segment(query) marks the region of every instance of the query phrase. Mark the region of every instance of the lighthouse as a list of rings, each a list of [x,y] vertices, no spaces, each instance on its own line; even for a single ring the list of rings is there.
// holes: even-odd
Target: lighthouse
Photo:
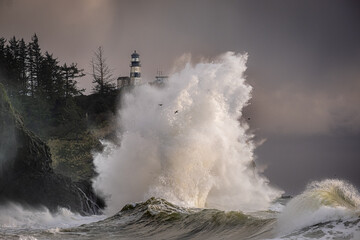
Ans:
[[[133,54],[131,56],[130,73],[130,84],[133,85],[139,85],[141,82],[141,66],[140,62],[139,55],[135,50]]]

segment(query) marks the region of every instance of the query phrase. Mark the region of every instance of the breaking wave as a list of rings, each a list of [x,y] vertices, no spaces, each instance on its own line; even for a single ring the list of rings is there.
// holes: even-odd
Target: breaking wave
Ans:
[[[252,88],[245,81],[244,74],[247,55],[236,54],[229,52],[222,55],[212,62],[204,62],[192,66],[189,62],[181,71],[170,76],[168,82],[161,88],[145,85],[137,87],[125,95],[119,113],[119,146],[108,146],[107,152],[95,155],[95,166],[99,175],[94,181],[94,186],[97,191],[107,198],[108,209],[109,213],[115,213],[129,202],[142,201],[150,197],[162,198],[181,206],[217,208],[217,209],[251,211],[267,208],[273,199],[279,196],[281,192],[268,185],[268,180],[254,168],[254,144],[245,121],[238,121],[242,116],[242,110],[250,101]]]
[[[215,239],[227,239],[236,237],[236,239],[263,239],[271,236],[271,230],[276,219],[261,219],[235,211],[226,212],[214,209],[187,208],[175,205],[163,199],[157,198],[150,198],[147,201],[125,205],[120,212],[111,217],[99,222],[77,227],[79,228],[64,230],[70,232],[87,232],[89,239],[97,231],[107,232],[110,235],[119,239]]]
[[[289,201],[282,214],[271,210],[248,213],[237,211],[223,211],[215,209],[191,208],[179,206],[160,198],[151,198],[143,202],[126,204],[118,213],[113,216],[101,221],[84,225],[74,228],[60,230],[62,239],[70,239],[74,234],[81,239],[96,239],[104,232],[109,239],[224,239],[280,239],[287,240],[310,239],[352,239],[357,240],[360,235],[360,218],[354,213],[350,211],[340,216],[330,211],[325,218],[323,214],[319,213],[309,214],[310,207],[301,208],[294,212],[294,202],[302,201],[303,197],[300,195]],[[305,192],[315,191],[312,196],[320,201],[319,208],[326,206],[336,208],[343,207],[357,211],[357,196],[353,193],[354,188],[344,182],[336,180],[327,180],[322,182],[312,183]],[[283,205],[289,198],[280,198],[272,205]],[[285,231],[279,231],[279,224],[283,224]],[[287,223],[293,221],[293,225]],[[317,218],[313,216],[323,216]]]
[[[355,187],[345,181],[334,179],[328,179],[326,180],[313,182],[307,186],[306,190],[301,194],[292,199],[286,206],[278,218],[278,230],[280,234],[288,233],[314,225],[335,221],[354,220],[357,225],[360,214],[360,197],[359,193]]]

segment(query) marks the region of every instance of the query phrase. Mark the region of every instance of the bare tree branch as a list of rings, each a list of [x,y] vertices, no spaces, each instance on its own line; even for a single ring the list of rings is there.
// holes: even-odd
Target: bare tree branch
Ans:
[[[92,75],[93,79],[92,83],[96,84],[95,85],[93,89],[95,93],[103,94],[107,93],[115,89],[115,84],[112,82],[116,80],[113,78],[112,71],[106,62],[106,58],[104,56],[104,51],[101,45],[94,53],[94,58],[92,59],[90,63],[92,67]]]

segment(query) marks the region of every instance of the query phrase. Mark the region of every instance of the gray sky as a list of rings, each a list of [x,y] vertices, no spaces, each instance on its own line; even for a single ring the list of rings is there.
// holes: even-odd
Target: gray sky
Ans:
[[[284,0],[256,1],[207,0],[159,1],[142,0],[132,1],[68,0],[56,1],[34,0],[0,0],[0,35],[6,38],[13,36],[29,41],[33,33],[38,34],[43,51],[48,50],[62,62],[75,62],[87,71],[93,52],[99,45],[103,46],[110,66],[114,69],[114,75],[128,75],[130,55],[135,48],[141,55],[143,77],[152,80],[158,68],[168,73],[176,59],[185,53],[191,53],[195,60],[203,57],[210,58],[227,51],[248,52],[249,58],[247,74],[249,82],[254,86],[253,99],[245,114],[251,118],[250,124],[258,136],[267,140],[257,151],[259,165],[268,167],[265,173],[271,181],[290,192],[302,190],[308,181],[337,176],[349,180],[360,187],[360,176],[355,170],[360,170],[360,3],[356,1],[331,0],[305,1]],[[91,89],[91,79],[85,76],[80,86]]]

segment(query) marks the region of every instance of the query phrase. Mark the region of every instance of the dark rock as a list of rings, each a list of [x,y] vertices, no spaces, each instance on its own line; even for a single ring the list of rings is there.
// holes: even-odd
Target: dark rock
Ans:
[[[52,161],[49,148],[43,141],[30,131],[24,127],[23,121],[19,115],[13,108],[2,85],[0,83],[0,202],[5,202],[9,201],[16,202],[34,207],[40,206],[44,206],[48,208],[52,211],[56,211],[60,207],[68,208],[74,212],[78,212],[82,214],[98,214],[104,206],[104,202],[95,195],[89,182],[81,182],[75,183],[68,178],[55,173],[51,166]]]

